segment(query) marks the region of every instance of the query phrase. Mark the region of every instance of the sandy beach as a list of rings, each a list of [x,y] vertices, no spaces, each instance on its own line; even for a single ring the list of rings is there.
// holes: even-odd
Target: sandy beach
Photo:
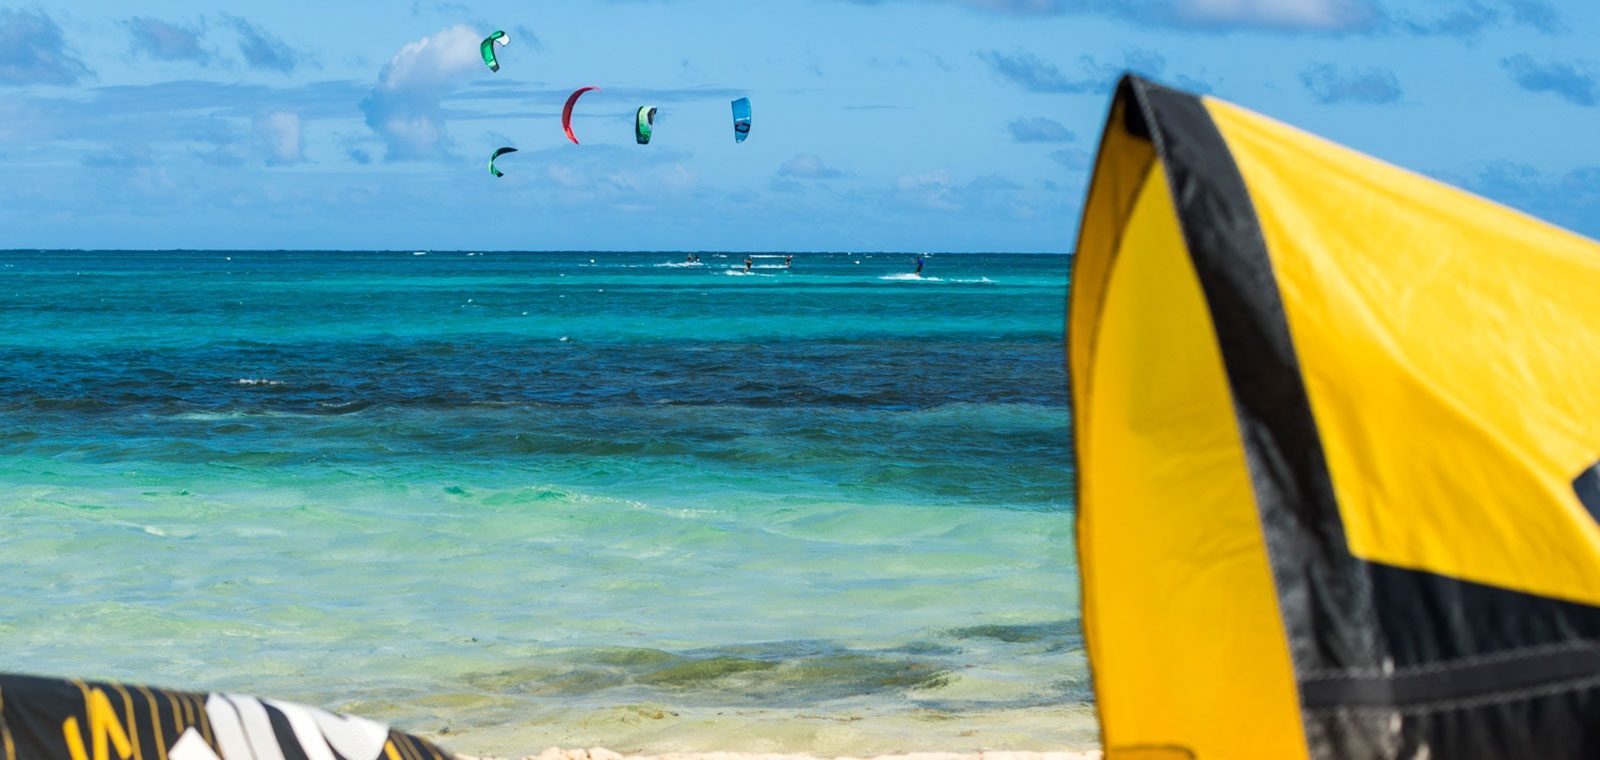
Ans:
[[[522,760],[824,760],[813,755],[721,752],[670,753],[657,755],[625,755],[599,747],[566,749],[551,747],[538,754],[529,756]],[[925,752],[871,756],[870,757],[840,756],[835,760],[1101,760],[1102,752],[1095,750],[1082,752],[1027,752],[993,751],[974,753]],[[461,760],[488,760],[461,755]]]
[[[604,747],[623,756],[706,757],[706,748],[718,748],[718,757],[833,757],[922,756],[935,749],[951,757],[975,758],[1001,750],[1016,758],[1072,755],[1098,749],[1099,733],[1091,705],[1080,705],[942,713],[930,710],[904,712],[760,709],[714,710],[656,704],[571,711],[567,714],[520,720],[507,715],[499,725],[467,723],[429,729],[425,718],[398,722],[448,750],[466,756],[513,758],[536,756],[548,747]]]

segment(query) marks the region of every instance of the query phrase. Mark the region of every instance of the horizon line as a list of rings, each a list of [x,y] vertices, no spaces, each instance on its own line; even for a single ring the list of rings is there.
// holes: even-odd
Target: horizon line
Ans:
[[[873,254],[908,255],[1072,255],[1073,251],[926,251],[904,250],[723,250],[717,249],[633,250],[601,249],[584,250],[574,249],[517,250],[509,249],[403,249],[277,248],[47,248],[29,247],[0,249],[0,255],[15,253],[194,253],[205,252],[228,253],[413,253],[578,254],[685,254],[718,253],[762,255],[850,255]]]

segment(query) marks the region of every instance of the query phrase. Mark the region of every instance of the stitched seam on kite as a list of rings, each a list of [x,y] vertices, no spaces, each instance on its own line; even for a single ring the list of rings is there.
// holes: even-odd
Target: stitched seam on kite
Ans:
[[[1527,700],[1570,692],[1600,687],[1600,676],[1589,676],[1581,679],[1557,682],[1541,686],[1500,692],[1493,692],[1475,697],[1454,699],[1403,705],[1353,706],[1336,705],[1303,708],[1307,713],[1368,713],[1382,715],[1400,714],[1405,715],[1463,710],[1490,705]]]
[[[1331,681],[1354,677],[1391,677],[1451,672],[1476,666],[1516,661],[1547,654],[1570,651],[1600,650],[1600,640],[1585,639],[1553,644],[1524,647],[1481,655],[1468,656],[1443,662],[1396,668],[1389,670],[1370,668],[1358,668],[1308,671],[1299,679],[1302,683]]]

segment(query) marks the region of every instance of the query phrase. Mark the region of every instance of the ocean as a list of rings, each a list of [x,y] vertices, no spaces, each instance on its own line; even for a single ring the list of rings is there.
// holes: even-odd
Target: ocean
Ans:
[[[0,262],[0,670],[267,695],[360,714],[433,738],[456,752],[522,755],[556,744],[632,750],[728,750],[866,754],[899,750],[1056,749],[1093,746],[1095,733],[1078,617],[1063,330],[1068,256],[935,254],[918,280],[910,256],[877,253],[759,256],[745,275],[742,253],[703,252],[700,266],[668,253],[10,251]]]

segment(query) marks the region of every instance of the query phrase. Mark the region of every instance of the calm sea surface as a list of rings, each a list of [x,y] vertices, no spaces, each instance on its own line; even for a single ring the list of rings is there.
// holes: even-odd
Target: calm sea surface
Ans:
[[[724,749],[863,753],[901,749],[1062,748],[1093,743],[1072,552],[1069,435],[1063,343],[1067,256],[933,255],[920,281],[903,254],[813,254],[759,258],[745,275],[742,254],[704,254],[702,266],[682,266],[682,254],[399,252],[0,252],[0,669],[287,697],[395,723],[464,752],[531,753],[551,744],[604,744],[621,750]]]

